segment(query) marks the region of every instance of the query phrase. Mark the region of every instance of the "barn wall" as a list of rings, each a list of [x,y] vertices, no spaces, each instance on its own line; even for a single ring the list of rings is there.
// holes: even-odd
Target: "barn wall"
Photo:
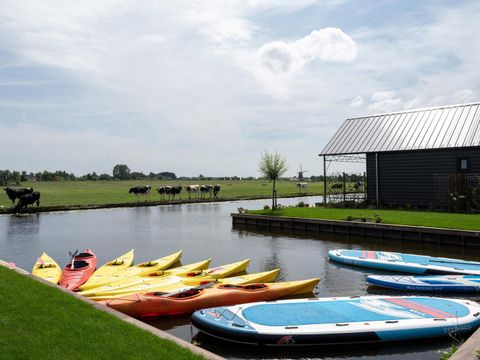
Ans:
[[[458,172],[458,158],[470,158],[470,173],[480,174],[480,147],[465,149],[427,150],[419,151],[387,152],[378,154],[379,164],[379,189],[381,205],[391,205],[395,206],[408,204],[421,207],[432,207],[433,200],[434,174],[450,174]],[[367,154],[367,202],[374,205],[376,201],[375,170],[375,154]]]

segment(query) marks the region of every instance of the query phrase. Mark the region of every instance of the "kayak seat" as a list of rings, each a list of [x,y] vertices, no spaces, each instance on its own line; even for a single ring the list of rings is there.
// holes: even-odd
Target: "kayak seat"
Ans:
[[[124,260],[120,259],[115,260],[112,264],[111,262],[111,265],[122,265],[124,262]]]
[[[94,256],[90,253],[81,253],[76,256],[74,257],[79,258],[87,258],[92,257]]]
[[[40,269],[51,268],[55,266],[52,264],[41,264],[37,267]]]
[[[80,268],[87,267],[89,264],[85,261],[81,260],[77,260],[75,261],[74,262],[74,269],[78,269]]]

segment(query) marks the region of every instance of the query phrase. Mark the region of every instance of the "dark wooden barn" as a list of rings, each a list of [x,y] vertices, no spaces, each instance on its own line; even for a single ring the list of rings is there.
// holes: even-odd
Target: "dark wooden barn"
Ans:
[[[329,142],[320,155],[326,160],[363,154],[366,159],[367,187],[367,203],[379,206],[411,206],[455,211],[480,210],[480,103],[474,103],[413,110],[347,119]]]

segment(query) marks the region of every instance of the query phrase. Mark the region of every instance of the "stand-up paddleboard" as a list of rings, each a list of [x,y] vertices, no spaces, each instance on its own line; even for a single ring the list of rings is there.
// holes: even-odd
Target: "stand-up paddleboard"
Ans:
[[[192,324],[201,331],[215,337],[234,342],[256,345],[284,346],[307,345],[329,345],[343,343],[356,343],[385,342],[447,336],[453,334],[467,333],[475,330],[480,324],[480,304],[467,300],[419,297],[364,296],[358,297],[300,299],[269,302],[260,302],[224,307],[218,307],[196,311],[192,316]]]
[[[463,292],[465,293],[480,292],[480,275],[449,275],[437,276],[433,275],[429,276],[410,276],[388,275],[371,275],[367,277],[367,282],[370,284],[396,290],[411,291],[434,292]]]
[[[417,274],[434,274],[438,275],[447,274],[465,274],[480,275],[480,262],[467,261],[455,259],[409,254],[379,251],[357,250],[336,249],[328,251],[328,257],[332,260],[350,265],[392,271],[396,271]]]

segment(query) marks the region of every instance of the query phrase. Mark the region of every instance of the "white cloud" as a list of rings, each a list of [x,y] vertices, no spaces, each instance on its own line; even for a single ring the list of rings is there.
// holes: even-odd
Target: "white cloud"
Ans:
[[[363,98],[362,96],[357,96],[351,101],[350,105],[353,107],[361,107],[363,104],[364,103]]]
[[[355,60],[357,53],[357,46],[351,37],[338,28],[326,28],[320,30],[311,32],[309,35],[290,43],[282,41],[276,41],[264,44],[257,52],[258,63],[274,73],[287,73],[301,70],[307,63],[317,60],[329,62],[348,63]]]
[[[373,93],[371,97],[371,102],[368,107],[369,111],[374,112],[386,112],[402,110],[403,108],[403,104],[402,99],[398,97],[397,91],[378,91]]]

